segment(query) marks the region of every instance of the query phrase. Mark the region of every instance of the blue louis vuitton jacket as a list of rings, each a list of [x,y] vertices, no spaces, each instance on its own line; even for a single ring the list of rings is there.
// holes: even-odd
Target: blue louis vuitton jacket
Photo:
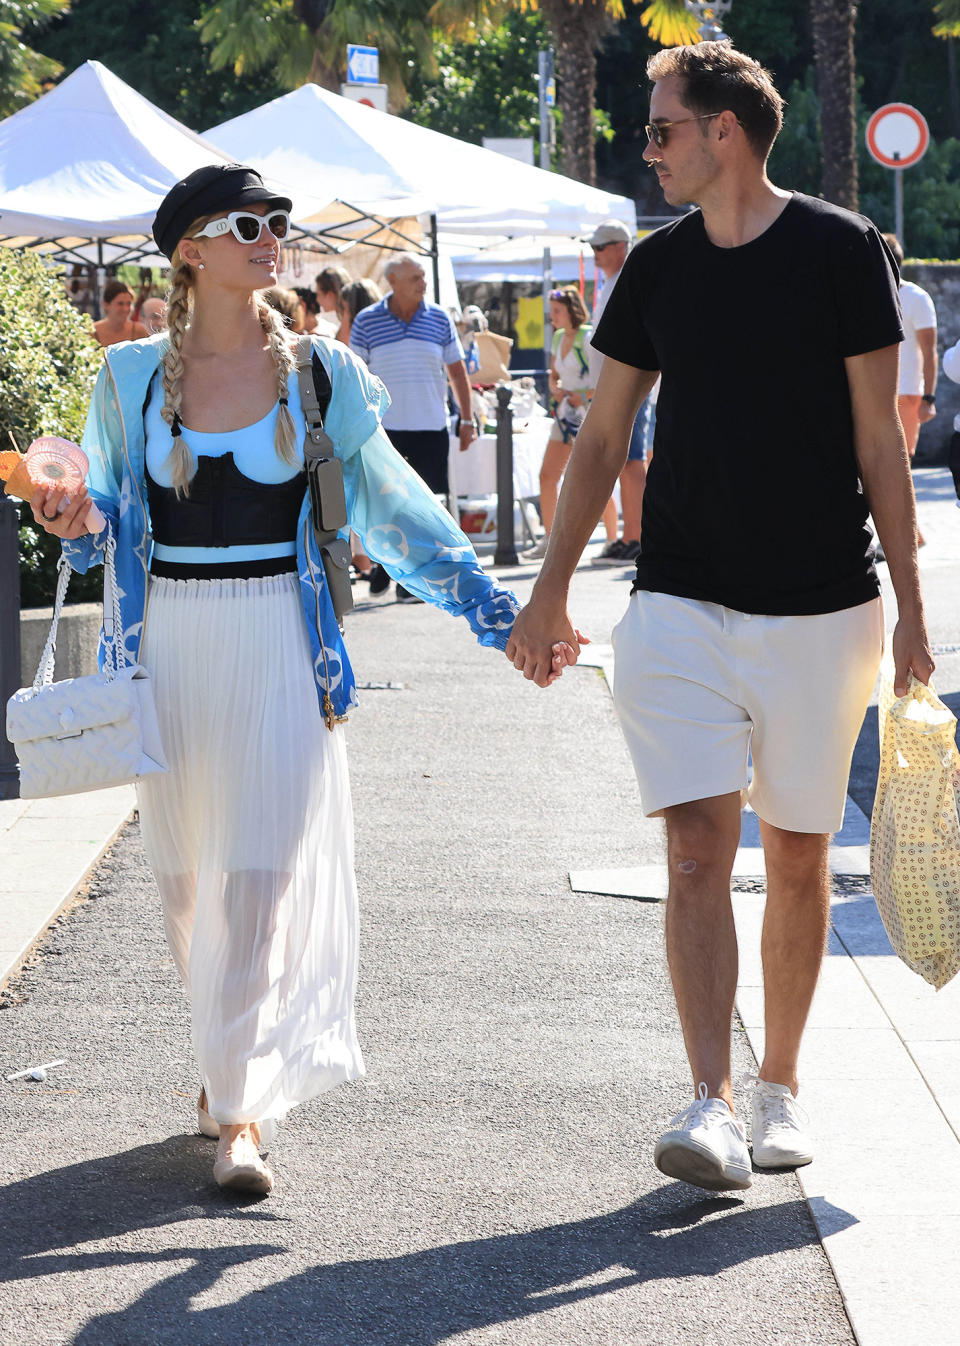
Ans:
[[[333,389],[325,425],[343,467],[348,519],[367,552],[410,592],[452,614],[465,617],[480,644],[504,650],[519,607],[513,594],[495,585],[480,566],[467,538],[391,445],[379,422],[390,401],[382,384],[346,346],[315,336],[313,344],[330,378]],[[124,646],[130,661],[138,661],[148,604],[147,578],[152,546],[145,488],[145,439],[143,410],[151,380],[165,352],[167,339],[164,335],[104,349],[105,363],[95,386],[82,443],[90,462],[88,490],[113,529]],[[307,624],[320,705],[340,718],[357,702],[355,678],[331,602],[312,526],[309,494],[306,490],[298,522],[297,555],[303,610]],[[79,573],[102,561],[106,531],[63,544],[64,556]],[[100,667],[105,656],[101,632]]]

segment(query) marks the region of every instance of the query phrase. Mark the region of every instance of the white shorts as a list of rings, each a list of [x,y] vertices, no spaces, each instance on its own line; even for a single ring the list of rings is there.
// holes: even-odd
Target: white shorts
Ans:
[[[852,754],[875,683],[883,646],[883,612],[880,598],[834,613],[796,616],[751,616],[719,605],[642,590],[632,596],[626,613],[612,633],[616,659],[614,700],[636,770],[644,814],[657,815],[670,806],[746,789],[750,805],[762,819],[785,830],[825,834],[841,827]],[[748,785],[748,753],[753,763],[753,779]]]

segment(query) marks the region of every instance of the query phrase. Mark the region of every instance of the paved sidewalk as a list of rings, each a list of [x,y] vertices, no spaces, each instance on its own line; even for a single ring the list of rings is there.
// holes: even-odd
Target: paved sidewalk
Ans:
[[[868,889],[868,822],[852,797],[830,858],[838,881],[829,951],[809,1026],[802,1063],[803,1097],[820,1140],[816,1162],[785,1183],[799,1180],[861,1346],[953,1346],[960,1317],[960,1286],[948,1270],[960,1261],[960,981],[935,994],[893,956]],[[0,984],[15,970],[58,913],[72,901],[134,807],[129,789],[33,803],[0,803]],[[620,821],[619,855],[607,857],[584,816],[584,834],[570,833],[564,857],[574,889],[660,899],[665,889],[658,826],[629,813],[633,836],[625,836],[622,799],[610,822]],[[452,686],[445,702],[433,684],[417,718],[418,731],[449,751],[447,773],[423,772],[426,793],[450,791],[457,776],[479,795],[478,810],[502,811],[481,781],[507,726],[494,724],[500,702],[486,705],[477,723],[473,759],[449,732],[449,716],[466,716],[456,656],[443,640],[437,657]],[[735,910],[742,959],[737,1005],[753,1053],[762,1054],[762,987],[759,964],[760,886],[763,869],[755,819],[747,813],[737,860]],[[960,520],[946,473],[926,472],[918,482],[922,526],[929,543],[921,554],[926,583],[955,595],[960,559]],[[598,710],[591,682],[598,675],[587,667],[566,674],[562,686],[546,694],[561,722],[552,741],[539,743],[538,754],[571,753],[571,766],[593,790],[603,791],[609,771],[591,762],[584,776],[581,754],[591,755],[577,730],[596,731]],[[629,592],[626,573],[582,567],[576,581],[574,607],[596,639],[590,660],[611,676],[606,642]],[[368,663],[370,679],[397,676],[382,660],[372,622],[418,641],[435,614],[380,604],[384,611],[359,610],[350,633]],[[566,1335],[559,1307],[578,1277],[562,1292],[548,1276],[544,1284],[558,1335],[482,1334],[468,1314],[454,1334],[465,1342],[655,1341],[656,1334],[623,1337],[579,1323],[578,1336]],[[955,608],[931,621],[943,647],[938,685],[942,693],[960,690],[960,661]],[[461,833],[462,819],[453,811],[440,845],[452,862],[486,875],[480,848],[487,825],[467,839]],[[385,759],[375,773],[360,773],[366,792],[356,802],[369,827],[374,796],[410,787],[410,778]],[[396,915],[419,885],[415,871],[400,879],[404,858],[418,859],[402,832],[396,836]],[[520,863],[536,823],[508,806],[502,825],[518,827],[516,856]],[[389,690],[364,694],[375,703],[381,730],[393,727]],[[758,1341],[845,1341],[834,1325],[829,1336],[760,1334]],[[533,571],[528,567],[508,577],[525,598]],[[517,765],[529,791],[538,762]],[[659,1015],[670,1023],[669,997],[661,981]],[[558,1050],[565,1029],[558,1022],[556,1042],[542,1044],[549,1057]],[[82,1341],[118,1342],[128,1337],[93,1334]],[[409,1337],[410,1342],[447,1340],[439,1332]],[[360,885],[371,880],[360,845]],[[583,1123],[573,1099],[566,1123]],[[5,1059],[5,1073],[34,1061]],[[861,738],[868,755],[876,717]],[[316,1340],[362,1342],[349,1334]],[[620,760],[614,775],[623,788],[626,777]],[[68,1340],[54,1335],[36,1335],[35,1342]],[[624,846],[643,863],[628,866]],[[368,739],[376,713],[358,735]],[[490,900],[485,878],[477,901]],[[603,938],[591,914],[585,926]],[[366,1341],[404,1341],[385,1334]],[[674,1340],[668,1324],[660,1340]],[[410,990],[420,974],[412,965]]]
[[[19,967],[49,925],[82,889],[89,874],[135,807],[135,790],[129,786],[46,800],[0,800],[0,988]]]

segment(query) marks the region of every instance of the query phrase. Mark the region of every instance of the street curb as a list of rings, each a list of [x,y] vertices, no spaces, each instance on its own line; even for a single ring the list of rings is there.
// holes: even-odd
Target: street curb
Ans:
[[[70,796],[54,800],[6,801],[23,806],[12,825],[0,834],[0,903],[4,904],[0,926],[0,990],[16,975],[47,932],[51,924],[79,899],[99,863],[135,810],[135,793],[132,785],[92,795]],[[59,833],[82,833],[60,842],[56,856],[38,857],[39,847],[53,844]]]

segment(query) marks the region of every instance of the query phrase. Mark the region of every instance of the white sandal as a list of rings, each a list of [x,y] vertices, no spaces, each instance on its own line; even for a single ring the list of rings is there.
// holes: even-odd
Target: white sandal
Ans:
[[[218,1157],[214,1165],[214,1179],[221,1188],[249,1194],[266,1195],[272,1191],[274,1184],[274,1175],[259,1155],[258,1145],[260,1130],[256,1123],[252,1123],[231,1142],[226,1155]]]

